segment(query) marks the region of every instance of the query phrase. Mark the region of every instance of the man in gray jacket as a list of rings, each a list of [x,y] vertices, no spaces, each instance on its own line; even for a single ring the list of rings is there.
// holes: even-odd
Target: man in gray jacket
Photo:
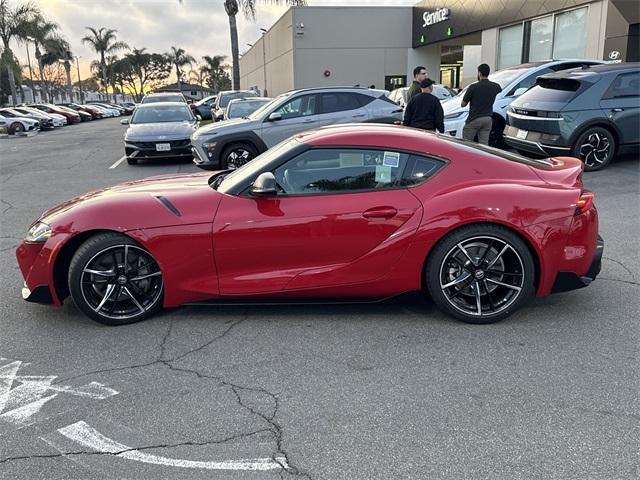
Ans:
[[[413,71],[414,79],[407,93],[406,103],[408,104],[412,97],[417,94],[421,93],[421,82],[428,77],[427,72],[424,66],[416,66]]]

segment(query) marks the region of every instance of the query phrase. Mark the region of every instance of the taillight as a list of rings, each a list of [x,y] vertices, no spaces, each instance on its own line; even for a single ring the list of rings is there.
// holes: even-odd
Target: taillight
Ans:
[[[576,204],[576,208],[575,213],[576,216],[584,213],[588,211],[592,206],[594,201],[595,195],[592,191],[587,190],[583,190]]]

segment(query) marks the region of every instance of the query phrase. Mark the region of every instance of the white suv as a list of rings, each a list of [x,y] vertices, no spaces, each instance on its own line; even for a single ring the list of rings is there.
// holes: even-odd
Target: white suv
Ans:
[[[260,108],[244,119],[233,119],[201,127],[192,134],[191,141],[195,164],[204,169],[232,169],[240,166],[285,139],[303,131],[324,126],[345,123],[356,123],[369,122],[394,124],[402,120],[402,110],[397,104],[386,97],[386,91],[352,87],[338,88],[340,87],[296,90],[282,94]]]

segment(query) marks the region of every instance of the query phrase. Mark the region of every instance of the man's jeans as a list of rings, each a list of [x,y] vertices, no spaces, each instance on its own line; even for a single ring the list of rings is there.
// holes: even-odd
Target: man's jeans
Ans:
[[[478,142],[488,146],[490,134],[492,127],[492,116],[483,116],[472,120],[471,122],[466,123],[463,129],[463,138],[466,140],[473,141],[477,133],[478,136]]]

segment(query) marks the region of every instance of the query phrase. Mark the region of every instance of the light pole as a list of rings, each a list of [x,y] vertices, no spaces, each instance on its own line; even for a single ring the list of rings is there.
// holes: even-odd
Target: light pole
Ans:
[[[79,58],[81,58],[81,56],[73,56],[76,60],[77,69],[78,81],[80,104],[83,104],[84,102],[83,94],[82,90],[80,74],[79,65]]]
[[[265,46],[266,38],[265,34],[267,33],[267,30],[263,28],[259,28],[262,32],[262,38],[263,60],[263,67],[264,83],[264,87],[262,96],[266,97],[267,95],[267,84],[266,61],[266,48]]]
[[[25,44],[26,46],[28,64],[30,79],[31,90],[32,96],[32,102],[36,103],[35,94],[35,89],[33,80],[32,69],[30,61],[30,58],[28,46],[29,41],[35,41],[31,38],[27,36]]]

